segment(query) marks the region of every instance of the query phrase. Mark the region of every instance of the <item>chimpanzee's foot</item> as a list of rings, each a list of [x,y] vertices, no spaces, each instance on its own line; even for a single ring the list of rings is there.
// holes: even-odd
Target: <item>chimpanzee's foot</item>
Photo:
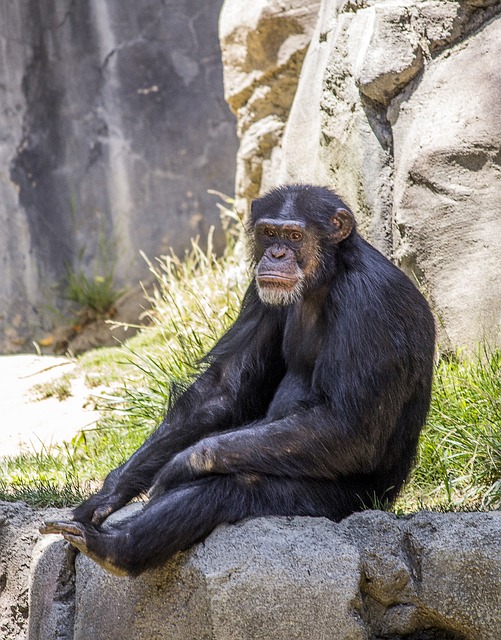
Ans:
[[[50,521],[44,523],[40,528],[41,534],[60,534],[77,549],[89,557],[98,564],[109,572],[119,576],[124,576],[129,575],[127,571],[112,559],[107,551],[107,547],[111,546],[113,539],[112,535],[104,531],[100,531],[91,525],[85,524],[75,521]]]

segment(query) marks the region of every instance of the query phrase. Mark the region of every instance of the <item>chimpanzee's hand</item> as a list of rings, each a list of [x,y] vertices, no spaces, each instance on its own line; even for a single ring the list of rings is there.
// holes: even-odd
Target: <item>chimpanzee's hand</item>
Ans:
[[[149,496],[155,496],[169,489],[206,475],[212,473],[213,461],[212,449],[214,438],[206,438],[175,455],[159,472],[156,477],[151,491]]]
[[[128,501],[115,493],[111,494],[103,492],[98,492],[90,497],[73,511],[73,518],[79,522],[91,524],[98,527],[110,515],[125,505]]]

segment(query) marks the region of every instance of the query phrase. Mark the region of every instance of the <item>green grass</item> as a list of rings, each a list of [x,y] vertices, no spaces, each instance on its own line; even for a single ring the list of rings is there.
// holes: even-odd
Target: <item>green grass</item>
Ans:
[[[91,277],[82,266],[85,247],[81,249],[78,261],[79,267],[68,266],[65,291],[67,299],[74,303],[82,310],[90,311],[98,317],[106,315],[123,292],[115,286],[114,279],[115,256],[117,249],[106,237],[105,231],[100,229],[98,236],[97,254],[95,258]]]
[[[235,319],[248,279],[240,233],[229,233],[227,250],[221,259],[215,257],[209,236],[208,249],[203,251],[196,241],[182,259],[171,255],[149,264],[157,283],[152,299],[151,325],[132,338],[122,348],[102,349],[86,354],[79,359],[79,370],[85,375],[89,388],[104,384],[110,387],[101,402],[107,409],[97,428],[78,435],[64,447],[54,447],[41,453],[0,461],[0,499],[21,499],[40,506],[64,506],[76,503],[97,487],[107,472],[128,458],[161,419],[168,403],[169,384],[186,380],[195,373],[194,365]],[[432,407],[427,425],[421,438],[417,464],[405,489],[394,508],[397,513],[424,508],[438,510],[470,510],[499,508],[501,500],[501,351],[484,349],[475,358],[459,355],[441,359],[436,367]]]
[[[418,461],[405,492],[398,503],[401,508],[414,509],[422,507],[444,510],[463,510],[497,508],[501,507],[501,350],[483,346],[475,357],[456,355],[441,359],[436,367],[432,405],[428,420],[420,441]]]

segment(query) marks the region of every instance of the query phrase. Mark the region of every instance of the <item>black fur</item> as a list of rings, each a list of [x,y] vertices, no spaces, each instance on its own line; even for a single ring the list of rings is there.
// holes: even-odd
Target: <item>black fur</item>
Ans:
[[[346,239],[336,242],[331,219],[337,209],[348,209],[334,193],[321,187],[288,186],[276,190],[254,202],[249,223],[250,245],[256,246],[252,234],[257,218],[302,219],[316,246],[318,264],[297,304],[279,307],[265,305],[258,297],[255,280],[249,286],[237,321],[206,357],[207,368],[172,406],[159,428],[126,463],[109,474],[101,490],[75,510],[74,517],[82,543],[79,547],[104,565],[134,575],[164,562],[175,553],[206,537],[217,524],[263,515],[294,515],[325,516],[335,521],[372,504],[374,500],[392,502],[409,472],[429,406],[434,348],[434,323],[427,303],[410,280],[353,229]],[[107,516],[144,491],[150,491],[150,500],[141,512],[125,522],[100,528]],[[61,523],[57,529],[74,542]]]

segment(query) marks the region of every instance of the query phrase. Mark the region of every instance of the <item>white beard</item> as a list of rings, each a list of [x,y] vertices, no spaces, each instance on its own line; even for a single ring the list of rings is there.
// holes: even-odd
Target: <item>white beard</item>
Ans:
[[[257,286],[259,295],[262,302],[268,305],[275,306],[287,306],[298,302],[301,297],[303,288],[300,281],[293,288],[289,289],[276,286]]]

